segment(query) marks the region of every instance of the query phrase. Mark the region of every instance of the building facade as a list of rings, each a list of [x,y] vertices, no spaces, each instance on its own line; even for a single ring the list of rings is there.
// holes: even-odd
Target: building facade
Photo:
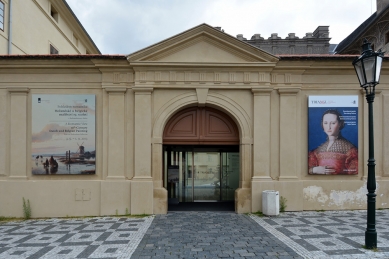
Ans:
[[[30,1],[10,0],[0,0],[0,54],[22,54],[100,54],[99,50],[81,24],[68,5],[65,0],[34,0]]]
[[[296,55],[274,56],[208,25],[203,24],[128,56],[90,55],[66,56],[6,56],[0,56],[0,215],[22,217],[22,198],[30,200],[33,217],[40,217],[130,214],[167,214],[169,203],[205,201],[233,201],[237,213],[262,211],[262,191],[276,190],[287,199],[287,211],[361,209],[366,209],[366,185],[368,150],[367,106],[351,63],[355,56],[341,55]],[[343,105],[348,96],[355,98],[350,103],[354,108],[342,112],[344,117],[352,117],[352,121],[342,129],[346,138],[353,134],[344,131],[354,125],[354,132],[357,162],[346,168],[348,173],[312,173],[309,157],[314,150],[310,148],[311,97],[319,97],[317,103],[340,99]],[[375,134],[377,187],[377,208],[389,208],[389,84],[389,67],[384,60],[375,103]],[[52,120],[39,105],[49,105],[55,103]],[[83,130],[93,131],[94,146],[88,146],[88,136]],[[321,114],[313,124],[323,135]],[[77,118],[83,119],[92,116],[84,121],[87,126],[82,127]],[[54,144],[41,151],[48,140]],[[49,164],[51,154],[57,162]],[[72,170],[83,167],[75,175]],[[83,104],[72,105],[81,99]],[[71,143],[68,149],[64,138]],[[54,102],[54,95],[62,100]],[[54,153],[59,148],[62,154]],[[319,144],[326,141],[324,136]],[[71,126],[63,124],[71,121]]]
[[[330,47],[329,26],[318,26],[313,33],[311,32],[307,33],[304,37],[300,38],[293,33],[289,33],[287,37],[283,39],[279,37],[277,33],[272,33],[268,39],[263,38],[260,34],[254,34],[250,40],[245,39],[242,34],[237,35],[237,38],[268,52],[274,55],[290,54],[294,55],[303,54],[330,54]]]
[[[376,0],[377,7],[377,11],[374,13],[357,28],[348,36],[341,42],[338,45],[334,51],[338,54],[359,54],[362,43],[365,38],[372,44],[372,48],[376,51],[380,49],[384,52],[388,52],[389,48],[389,24],[388,20],[389,16],[389,0]]]

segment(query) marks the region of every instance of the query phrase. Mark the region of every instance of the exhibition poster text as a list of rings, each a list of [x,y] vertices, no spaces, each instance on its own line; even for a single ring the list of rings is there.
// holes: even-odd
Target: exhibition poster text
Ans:
[[[32,172],[35,175],[60,174],[80,175],[85,174],[95,174],[96,167],[95,122],[95,95],[32,94],[32,99]]]

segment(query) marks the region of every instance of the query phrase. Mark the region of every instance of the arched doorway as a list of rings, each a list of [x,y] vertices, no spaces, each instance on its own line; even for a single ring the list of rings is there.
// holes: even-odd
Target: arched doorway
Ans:
[[[191,107],[182,110],[173,115],[166,125],[163,134],[164,168],[163,172],[164,186],[168,191],[168,198],[169,204],[186,204],[196,202],[234,202],[235,191],[239,186],[239,132],[237,127],[233,120],[227,115],[220,111],[209,107]]]

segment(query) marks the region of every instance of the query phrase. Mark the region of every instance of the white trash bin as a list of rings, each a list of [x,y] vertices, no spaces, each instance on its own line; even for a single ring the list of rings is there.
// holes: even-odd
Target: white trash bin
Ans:
[[[271,216],[275,216],[279,215],[279,192],[274,190],[266,190],[262,192],[262,212],[264,215]]]

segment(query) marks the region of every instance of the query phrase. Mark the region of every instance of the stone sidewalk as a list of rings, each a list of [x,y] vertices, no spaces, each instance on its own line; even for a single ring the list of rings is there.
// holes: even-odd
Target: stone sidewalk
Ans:
[[[276,217],[260,217],[253,215],[245,215],[232,213],[214,212],[173,212],[166,215],[160,215],[156,217],[139,245],[133,254],[133,258],[286,258],[369,258],[389,258],[389,210],[377,211],[378,252],[370,251],[362,248],[366,224],[366,211],[303,212],[291,213],[283,213]]]
[[[291,248],[281,242],[278,238],[271,234],[246,215],[227,212],[173,212],[166,215],[161,215],[155,218],[138,247],[134,253],[132,258],[228,258],[303,258]]]
[[[366,225],[366,211],[341,211],[284,213],[277,217],[272,218],[251,216],[251,218],[286,245],[287,245],[304,258],[329,258],[333,259],[342,258],[389,258],[389,210],[376,211],[376,227],[378,235],[378,247],[377,251],[366,250],[362,247],[364,244]]]
[[[260,217],[253,215],[237,214],[233,212],[170,212],[166,215],[157,215],[144,218],[108,217],[77,219],[62,219],[32,220],[0,224],[0,259],[27,258],[46,258],[50,259],[69,258],[214,258],[368,258],[389,258],[389,209],[377,212],[378,252],[362,249],[366,224],[366,211],[303,212],[283,213],[277,217]]]

